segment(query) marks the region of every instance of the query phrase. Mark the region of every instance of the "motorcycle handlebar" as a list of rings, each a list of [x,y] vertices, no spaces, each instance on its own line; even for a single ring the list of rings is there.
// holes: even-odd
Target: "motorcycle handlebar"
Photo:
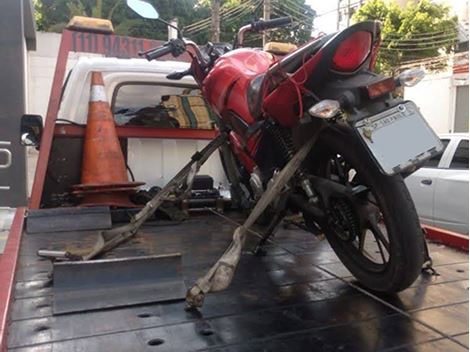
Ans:
[[[171,46],[167,45],[165,45],[165,46],[154,49],[147,52],[141,53],[138,54],[142,56],[143,56],[149,61],[153,60],[165,55],[172,53],[172,49]]]
[[[270,20],[262,20],[254,22],[251,26],[252,30],[255,31],[261,31],[269,29],[274,28],[280,27],[291,23],[293,22],[291,17],[287,16],[286,17],[282,17]]]

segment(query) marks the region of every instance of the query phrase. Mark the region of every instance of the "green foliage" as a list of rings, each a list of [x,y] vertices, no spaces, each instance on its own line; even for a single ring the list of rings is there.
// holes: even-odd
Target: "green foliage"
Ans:
[[[294,20],[297,24],[293,27],[282,28],[274,31],[269,34],[269,39],[275,41],[281,41],[299,44],[303,44],[310,39],[313,27],[313,20],[316,14],[316,13],[309,5],[305,4],[305,0],[292,0],[288,1],[278,1],[278,6],[275,7],[280,15],[294,15]]]
[[[61,32],[72,17],[77,15],[110,19],[114,26],[116,34],[164,40],[167,40],[167,30],[165,25],[155,21],[147,20],[141,18],[126,6],[125,0],[34,0],[36,15],[37,26],[39,30]],[[177,19],[179,28],[184,28],[199,21],[210,19],[211,14],[211,0],[147,0],[158,9],[161,18],[167,20]],[[303,43],[310,37],[313,19],[315,12],[302,0],[288,0],[288,2],[277,0],[271,0],[282,13],[273,13],[272,19],[294,12],[296,16],[302,20],[298,27],[273,31],[269,33],[270,40],[276,40]],[[235,10],[230,15],[222,18],[221,23],[221,42],[232,42],[235,34],[241,26],[262,17],[262,1],[232,0],[221,0],[221,10],[226,11]],[[210,37],[210,20],[195,30],[188,30],[186,35],[196,42],[202,44],[208,42]],[[260,36],[247,37],[247,44],[261,46]]]
[[[37,27],[39,30],[61,32],[71,18],[75,15],[103,18],[110,19],[113,23],[117,34],[163,40],[167,40],[167,30],[165,25],[157,22],[143,19],[126,6],[125,0],[35,0],[35,4]],[[158,10],[162,18],[170,20],[174,18],[178,18],[179,26],[182,27],[192,22],[203,18],[208,15],[208,10],[197,6],[197,0],[152,0],[151,2]]]
[[[382,44],[377,65],[378,70],[383,72],[392,73],[398,69],[400,65],[406,62],[438,56],[443,52],[450,52],[456,44],[457,30],[457,18],[450,15],[448,6],[434,3],[429,0],[420,0],[417,4],[409,3],[403,10],[393,2],[382,0],[368,0],[355,14],[353,18],[356,22],[368,20],[378,20],[382,22]]]

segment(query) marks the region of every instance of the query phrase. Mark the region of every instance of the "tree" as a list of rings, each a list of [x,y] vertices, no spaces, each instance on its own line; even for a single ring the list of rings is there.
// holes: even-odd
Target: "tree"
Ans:
[[[305,4],[305,0],[271,0],[272,10],[272,14],[271,18],[275,18],[285,16],[292,16],[297,25],[277,29],[269,32],[267,37],[271,40],[299,43],[303,43],[310,38],[315,11],[309,6]],[[257,20],[263,17],[263,0],[221,0],[221,21],[220,25],[221,33],[221,41],[232,43],[239,28],[244,25]],[[210,12],[207,18],[198,22],[194,22],[185,28],[185,34],[198,43],[204,43],[209,40],[210,22]],[[262,42],[260,35],[247,33],[245,45],[252,46],[261,46]],[[210,7],[211,0],[200,0],[199,6]]]
[[[278,41],[284,41],[299,44],[303,44],[311,38],[313,27],[313,21],[316,13],[309,5],[305,4],[305,0],[290,0],[280,1],[281,0],[272,2],[275,11],[274,12],[280,16],[291,16],[296,24],[292,27],[288,27],[273,31],[269,37],[271,40]]]
[[[166,26],[155,21],[147,20],[141,18],[126,6],[125,0],[35,0],[36,19],[38,29],[45,31],[61,32],[72,17],[76,15],[110,19],[113,23],[116,34],[164,40],[168,39]],[[158,10],[162,18],[169,19],[177,18],[180,26],[184,26],[192,22],[210,15],[210,12],[203,8],[197,6],[197,0],[180,0],[176,1],[168,0],[154,0],[150,1]]]
[[[117,34],[164,40],[167,38],[167,30],[163,24],[155,21],[142,19],[125,5],[125,0],[34,0],[35,4],[37,26],[39,30],[61,32],[72,16],[77,15],[111,19]],[[185,35],[201,45],[209,41],[211,10],[211,0],[147,0],[157,8],[161,18],[168,20],[177,19],[179,27],[185,29]],[[273,18],[290,15],[298,22],[297,26],[270,32],[270,38],[276,40],[302,43],[309,39],[315,12],[302,0],[271,0],[273,7]],[[224,42],[232,42],[236,33],[241,26],[262,17],[262,0],[221,0],[221,32],[220,39]],[[261,40],[259,36],[248,37],[247,44],[261,46]]]
[[[358,22],[368,20],[378,20],[382,22],[382,44],[377,63],[377,69],[383,72],[395,74],[400,65],[412,61],[435,57],[453,50],[456,43],[457,33],[457,18],[450,15],[448,6],[434,3],[429,0],[420,0],[417,4],[409,3],[403,10],[394,3],[383,0],[370,0],[357,11],[353,17],[354,21]]]

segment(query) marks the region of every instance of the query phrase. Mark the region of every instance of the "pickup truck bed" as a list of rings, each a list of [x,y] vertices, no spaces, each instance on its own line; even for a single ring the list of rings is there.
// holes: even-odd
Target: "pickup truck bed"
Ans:
[[[421,275],[412,287],[395,296],[380,295],[391,307],[358,290],[354,280],[337,258],[326,241],[320,241],[312,235],[295,228],[282,229],[277,233],[274,244],[267,245],[267,256],[254,256],[248,251],[243,255],[233,283],[227,291],[208,294],[204,307],[199,312],[185,312],[183,302],[145,305],[55,316],[51,312],[51,283],[48,277],[51,266],[50,262],[37,257],[35,253],[40,248],[85,248],[91,246],[95,238],[94,232],[76,232],[45,234],[23,234],[19,255],[8,333],[8,351],[190,351],[199,350],[234,351],[466,351],[468,344],[468,254],[430,243],[430,251],[440,276]],[[218,258],[230,241],[234,225],[215,215],[201,215],[176,225],[163,222],[145,225],[135,238],[105,256],[111,258],[181,252],[185,282],[188,286]],[[230,217],[240,219],[239,215],[231,212]]]

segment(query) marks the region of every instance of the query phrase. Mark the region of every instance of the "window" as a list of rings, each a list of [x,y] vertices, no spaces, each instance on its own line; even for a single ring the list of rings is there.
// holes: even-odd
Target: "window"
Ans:
[[[439,154],[433,157],[427,161],[424,165],[424,167],[433,168],[437,168],[441,158],[446,149],[448,145],[450,140],[448,139],[443,139],[441,141],[444,147],[442,153]]]
[[[199,89],[195,87],[162,85],[143,82],[129,82],[117,86],[113,94],[112,105],[112,109],[117,125],[125,125],[142,126],[164,128],[194,128],[209,129],[213,128],[213,122],[214,118],[209,108],[207,107]]]
[[[469,141],[467,140],[461,140],[459,143],[452,160],[449,168],[452,169],[468,169],[469,167]]]

